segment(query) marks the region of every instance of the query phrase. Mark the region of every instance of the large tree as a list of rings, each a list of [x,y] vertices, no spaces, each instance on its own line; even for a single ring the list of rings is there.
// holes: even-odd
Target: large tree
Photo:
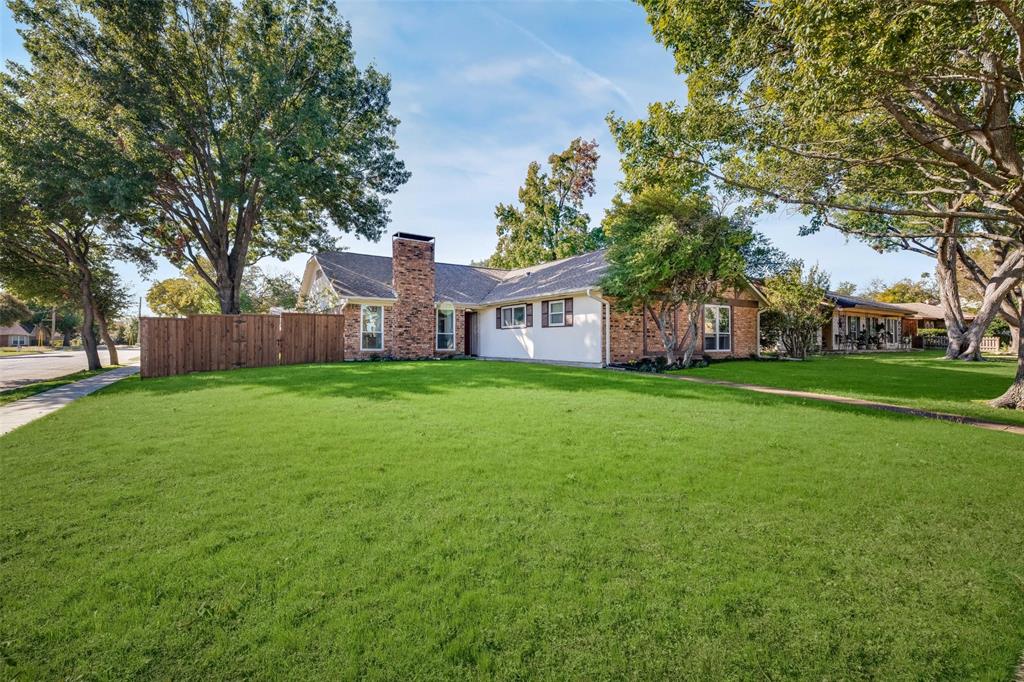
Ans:
[[[161,316],[183,316],[217,312],[219,308],[216,296],[194,267],[189,266],[184,269],[181,276],[157,281],[150,288],[146,296],[147,303],[152,311]],[[250,266],[246,271],[240,298],[240,307],[242,313],[268,313],[272,308],[295,309],[297,305],[299,281],[294,274],[288,273],[273,275],[267,274],[259,266]]]
[[[0,326],[6,326],[15,324],[22,321],[28,320],[31,316],[31,311],[23,301],[10,293],[5,291],[0,291]]]
[[[652,186],[628,198],[616,197],[603,223],[608,240],[608,270],[601,287],[615,299],[616,306],[624,310],[641,309],[657,328],[669,364],[690,365],[699,337],[699,321],[703,306],[730,288],[743,286],[747,261],[743,254],[756,239],[744,221],[731,219],[715,212],[711,201],[704,194],[682,191],[672,186]],[[679,325],[680,314],[685,314],[684,323]]]
[[[939,299],[939,291],[932,277],[926,272],[918,279],[905,278],[891,282],[887,282],[881,279],[873,279],[863,291],[862,295],[875,300],[888,303],[909,303],[913,302],[938,303]]]
[[[27,297],[57,302],[76,300],[83,317],[81,334],[90,369],[100,367],[95,328],[108,344],[111,362],[117,364],[117,353],[110,340],[106,322],[123,300],[123,290],[111,264],[116,254],[133,260],[145,269],[149,259],[129,242],[126,221],[138,221],[143,214],[136,211],[143,184],[129,173],[134,165],[125,158],[116,139],[125,122],[120,112],[107,110],[95,96],[97,91],[51,63],[44,63],[32,71],[11,63],[0,84],[0,275],[9,287]]]
[[[147,184],[145,200],[154,217],[142,227],[147,242],[178,265],[191,264],[216,292],[222,313],[238,313],[245,266],[264,256],[287,258],[300,251],[333,247],[332,225],[374,241],[382,235],[388,220],[388,198],[409,176],[395,154],[396,119],[389,113],[389,79],[372,67],[361,70],[355,65],[349,25],[338,17],[329,0],[168,0],[161,2],[93,2],[85,0],[12,0],[11,5],[34,65],[46,63],[82,81],[105,110],[121,112],[125,124],[115,137],[134,166],[124,177],[143,179]]]
[[[637,164],[652,168],[697,166],[750,198],[763,210],[783,201],[801,206],[810,218],[810,230],[827,224],[865,239],[881,249],[906,248],[935,256],[953,355],[967,359],[979,358],[980,335],[1024,274],[1024,160],[1021,153],[1021,117],[1024,101],[1024,20],[1017,2],[960,0],[939,3],[893,0],[883,3],[844,1],[821,3],[804,0],[715,2],[643,0],[656,38],[674,52],[678,70],[687,76],[688,102],[684,109],[673,104],[651,106],[647,121],[632,123],[613,120],[613,127]],[[966,245],[978,239],[1008,247],[1003,266],[991,273],[974,324],[967,323],[959,307],[955,275]]]
[[[525,181],[518,194],[520,205],[500,204],[495,208],[498,242],[495,252],[487,261],[489,266],[503,268],[518,268],[592,251],[603,244],[601,228],[590,228],[590,216],[583,211],[583,200],[595,193],[594,173],[599,158],[596,141],[575,138],[567,149],[548,158],[549,170],[545,173],[538,162],[530,162]]]

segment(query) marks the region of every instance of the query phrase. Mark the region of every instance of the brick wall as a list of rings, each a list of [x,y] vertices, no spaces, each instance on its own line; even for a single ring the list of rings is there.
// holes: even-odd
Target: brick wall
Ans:
[[[365,360],[375,357],[389,357],[395,355],[395,317],[393,313],[394,306],[384,306],[383,315],[383,349],[379,351],[360,351],[360,338],[361,304],[348,304],[342,311],[345,315],[344,326],[345,360]]]
[[[639,310],[624,312],[615,310],[613,302],[610,324],[611,362],[618,363],[664,355],[664,347],[657,329],[650,317]],[[709,358],[741,358],[756,355],[758,349],[757,318],[758,309],[756,296],[748,290],[730,292],[717,303],[730,306],[732,322],[732,350],[725,352],[703,351],[703,319],[699,320],[696,356],[705,355]],[[682,306],[679,311],[677,323],[681,329],[686,322],[686,307]]]
[[[393,287],[399,299],[393,307],[394,335],[393,356],[403,358],[429,357],[435,355],[435,306],[434,302],[435,286],[434,242],[395,236],[392,241],[393,256],[392,265]]]

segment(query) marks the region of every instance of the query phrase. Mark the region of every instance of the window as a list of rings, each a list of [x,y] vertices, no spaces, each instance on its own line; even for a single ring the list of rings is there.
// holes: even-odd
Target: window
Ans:
[[[704,310],[704,349],[711,351],[731,351],[731,323],[729,306],[713,305],[705,305]]]
[[[436,315],[436,350],[455,350],[455,313],[454,309],[444,309],[438,308]]]
[[[548,326],[565,326],[565,300],[549,301],[548,304]]]
[[[517,305],[515,306],[504,307],[500,309],[501,315],[501,328],[522,328],[526,327],[526,305]]]
[[[378,305],[361,305],[360,332],[360,350],[383,350],[383,307]]]

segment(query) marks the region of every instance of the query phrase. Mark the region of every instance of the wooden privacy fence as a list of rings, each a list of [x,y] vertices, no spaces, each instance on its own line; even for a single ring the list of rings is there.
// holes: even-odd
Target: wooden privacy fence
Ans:
[[[190,372],[320,362],[335,362],[344,360],[344,316],[335,314],[285,313],[281,315],[197,315],[184,318],[142,318],[140,334],[141,352],[141,374],[142,378],[176,375]]]

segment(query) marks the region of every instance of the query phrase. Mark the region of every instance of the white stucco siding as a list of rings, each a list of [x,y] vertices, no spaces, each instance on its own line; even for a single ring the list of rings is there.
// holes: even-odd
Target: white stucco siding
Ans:
[[[478,314],[479,329],[479,356],[487,358],[500,358],[562,362],[585,363],[598,365],[602,363],[602,318],[601,303],[585,296],[574,296],[573,301],[573,326],[542,328],[540,300],[533,300],[533,327],[500,330],[496,326],[497,307],[482,308]]]

